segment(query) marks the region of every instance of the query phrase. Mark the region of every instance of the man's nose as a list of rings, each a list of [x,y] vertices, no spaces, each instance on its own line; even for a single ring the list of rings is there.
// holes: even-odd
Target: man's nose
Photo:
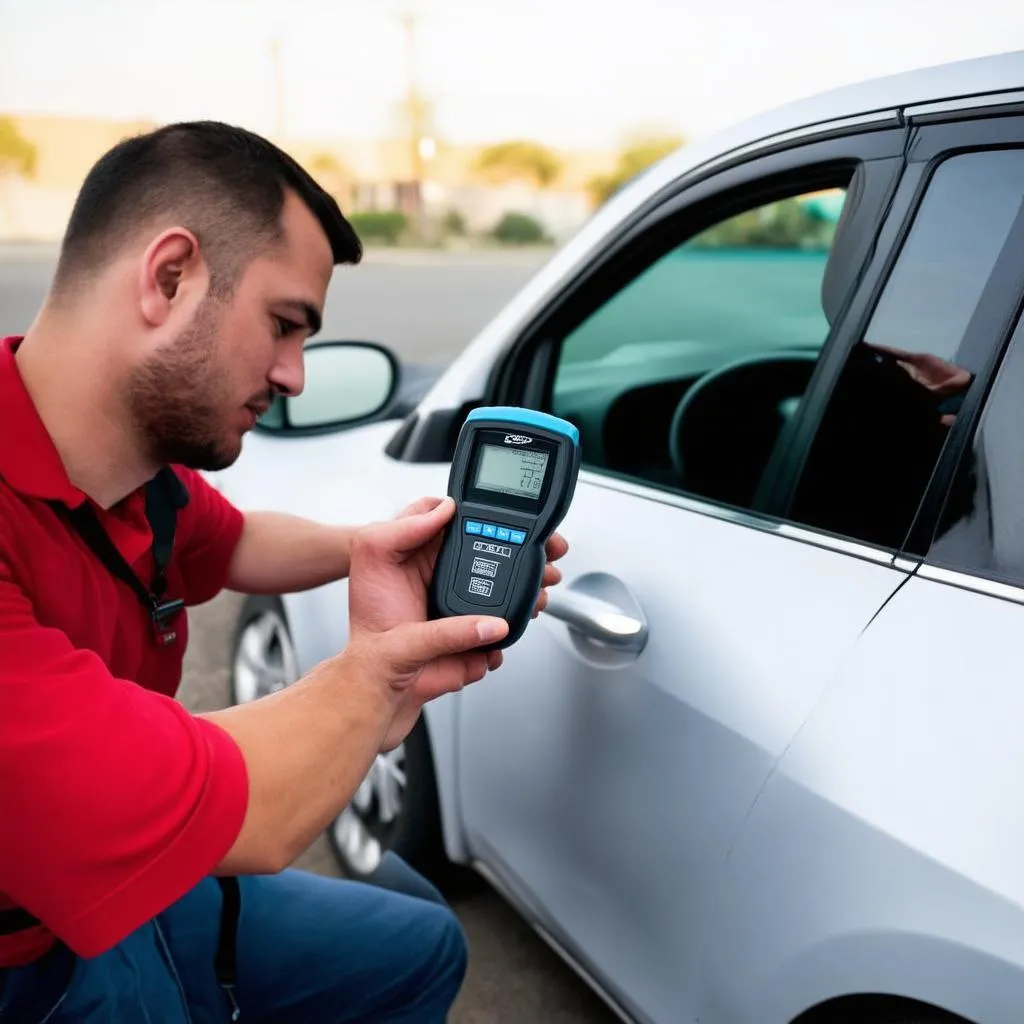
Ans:
[[[286,396],[298,396],[304,388],[304,363],[302,349],[298,348],[294,351],[290,350],[286,353],[282,353],[273,367],[268,379],[279,394]]]

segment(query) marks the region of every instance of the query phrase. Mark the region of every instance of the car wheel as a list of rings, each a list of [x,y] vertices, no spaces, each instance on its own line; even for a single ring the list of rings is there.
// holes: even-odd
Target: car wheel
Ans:
[[[436,883],[446,881],[451,867],[444,852],[433,761],[425,722],[422,716],[404,742],[391,752],[378,755],[352,800],[329,829],[328,836],[343,873],[350,878],[367,879],[375,872],[385,852],[392,850],[423,875]]]
[[[246,599],[240,614],[233,641],[231,664],[231,694],[234,704],[244,704],[290,685],[298,676],[297,658],[285,617],[283,605],[277,597],[253,596]]]

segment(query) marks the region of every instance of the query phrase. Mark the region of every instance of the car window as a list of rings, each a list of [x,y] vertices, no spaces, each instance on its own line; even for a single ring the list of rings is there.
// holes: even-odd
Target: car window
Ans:
[[[584,464],[732,505],[749,506],[778,430],[795,409],[830,329],[820,298],[826,265],[846,194],[842,187],[798,193],[740,211],[686,239],[605,302],[562,341],[552,391],[551,410],[581,426]]]
[[[787,516],[796,522],[888,548],[898,548],[907,536],[957,410],[980,367],[980,360],[1001,338],[974,338],[966,348],[967,331],[1024,198],[1024,150],[968,152],[948,158],[936,169],[863,337],[851,350],[815,436]]]
[[[1024,587],[1024,402],[1024,326],[1019,326],[996,378],[972,445],[962,460],[947,497],[945,508],[926,560],[937,565]]]

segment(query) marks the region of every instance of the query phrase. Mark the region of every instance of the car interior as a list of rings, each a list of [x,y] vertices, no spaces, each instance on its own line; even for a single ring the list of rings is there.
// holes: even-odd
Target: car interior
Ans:
[[[812,228],[821,228],[812,247],[803,248],[791,237],[774,246],[766,233],[748,232],[753,241],[729,244],[729,232],[745,218],[747,227],[788,213],[809,198],[799,193],[735,216],[711,229],[726,238],[721,247],[704,247],[708,232],[696,235],[625,287],[637,291],[640,305],[646,278],[682,251],[705,256],[712,272],[702,274],[709,291],[719,290],[719,308],[704,310],[702,335],[630,342],[596,358],[572,360],[572,347],[583,348],[580,328],[563,339],[561,366],[553,388],[552,410],[579,426],[586,464],[727,505],[750,509],[766,486],[765,477],[810,380],[835,313],[844,300],[856,273],[849,256],[856,239],[843,240],[860,192],[857,172],[830,190],[843,206],[831,224],[814,225],[815,211],[806,214]],[[678,334],[691,326],[684,295],[673,311]],[[715,314],[730,325],[722,331],[714,321]],[[769,281],[758,292],[761,277]],[[603,316],[604,306],[591,319]],[[774,283],[783,295],[772,293]]]

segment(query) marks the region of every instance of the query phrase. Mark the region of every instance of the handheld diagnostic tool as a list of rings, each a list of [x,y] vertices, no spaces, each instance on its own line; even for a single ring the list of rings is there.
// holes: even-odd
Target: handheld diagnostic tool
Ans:
[[[555,416],[524,408],[497,406],[471,410],[460,432],[449,478],[448,493],[456,501],[456,510],[444,536],[430,588],[431,618],[465,614],[488,614],[504,618],[510,626],[507,635],[492,647],[508,647],[521,636],[531,617],[541,587],[546,557],[545,544],[569,509],[578,476],[581,458],[578,428]]]

